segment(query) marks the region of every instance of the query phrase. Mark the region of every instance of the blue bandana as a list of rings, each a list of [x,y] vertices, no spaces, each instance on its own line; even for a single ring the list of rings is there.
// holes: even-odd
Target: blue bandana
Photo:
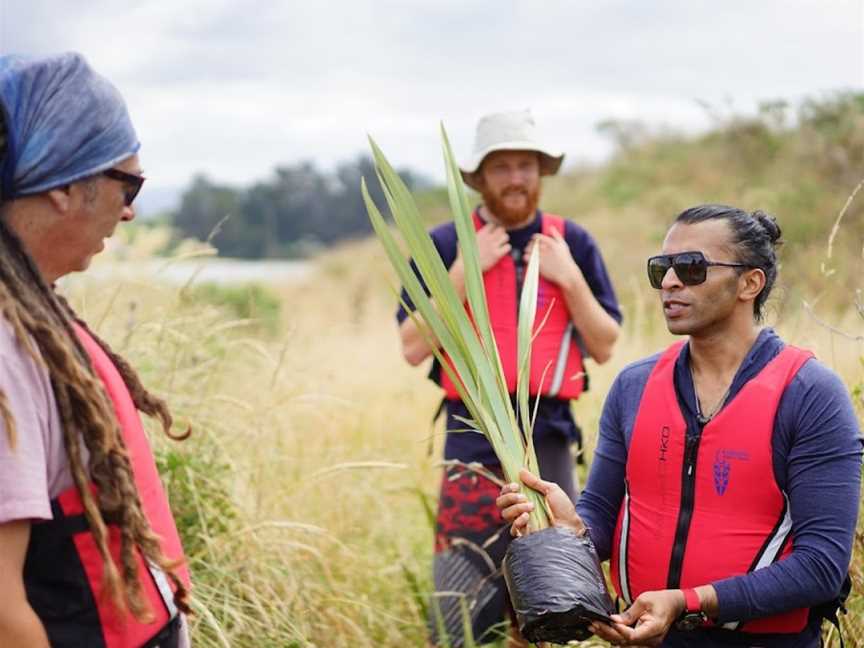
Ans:
[[[6,155],[0,155],[0,202],[60,187],[104,171],[135,154],[140,146],[123,99],[112,84],[94,72],[81,55],[71,53],[36,59],[17,56],[0,56],[0,110],[6,123]]]

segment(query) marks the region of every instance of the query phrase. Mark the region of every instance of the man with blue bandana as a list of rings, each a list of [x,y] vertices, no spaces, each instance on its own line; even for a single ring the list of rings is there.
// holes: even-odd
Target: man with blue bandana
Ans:
[[[178,648],[189,644],[185,621],[190,586],[181,543],[138,412],[158,418],[169,437],[172,420],[165,402],[145,390],[133,368],[87,327],[55,289],[56,280],[72,272],[84,271],[120,223],[134,219],[133,202],[144,181],[138,156],[139,143],[121,95],[107,80],[95,73],[79,54],[68,54],[46,58],[0,57],[0,569],[4,595],[0,613],[0,647]]]

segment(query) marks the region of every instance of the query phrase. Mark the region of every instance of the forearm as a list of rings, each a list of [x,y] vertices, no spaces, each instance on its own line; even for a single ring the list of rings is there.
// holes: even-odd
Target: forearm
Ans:
[[[614,532],[620,507],[624,494],[624,470],[622,464],[598,457],[595,453],[588,481],[577,502],[577,512],[589,530],[589,534],[602,561],[610,558]]]
[[[620,385],[617,381],[611,388],[602,413],[599,425],[598,445],[595,451],[586,485],[576,505],[577,511],[589,530],[590,536],[602,561],[610,557],[615,527],[625,492],[627,450],[626,443],[617,410],[622,399]]]
[[[817,572],[803,566],[794,556],[746,575],[714,582],[718,601],[718,620],[722,623],[733,621],[744,621],[778,614],[801,608],[813,607],[837,595],[841,580]]]
[[[26,600],[22,602],[17,601],[13,602],[5,601],[0,619],[0,646],[7,648],[51,648],[42,623]]]
[[[399,329],[403,355],[407,362],[413,366],[420,364],[433,353],[433,341],[436,349],[439,345],[430,329],[421,330],[421,326],[426,326],[419,313],[415,311],[414,317],[409,316],[400,325]],[[460,301],[464,303],[466,294],[463,265],[459,257],[449,269],[448,274],[454,289]],[[432,301],[433,308],[436,306]]]
[[[0,646],[12,648],[49,648],[47,636],[41,622],[28,601],[23,579],[23,570],[30,537],[30,522],[26,520],[18,520],[0,524],[0,581],[3,585],[0,589]]]
[[[719,606],[717,594],[715,588],[710,584],[697,587],[695,589],[699,597],[702,613],[703,611],[710,620],[716,618],[719,613]]]
[[[769,566],[747,574],[714,582],[714,587],[717,592],[719,617],[720,622],[740,621],[769,616],[801,608],[809,608],[829,600],[836,596],[849,564],[853,534],[839,525],[819,525],[821,529],[802,533],[795,539],[792,553]],[[832,508],[822,499],[822,508]],[[837,498],[844,496],[841,492],[831,496]]]
[[[620,333],[620,325],[598,302],[578,267],[574,267],[574,270],[566,282],[562,283],[561,287],[571,320],[578,331],[590,356],[597,362],[601,364],[608,360],[611,355],[613,347]]]

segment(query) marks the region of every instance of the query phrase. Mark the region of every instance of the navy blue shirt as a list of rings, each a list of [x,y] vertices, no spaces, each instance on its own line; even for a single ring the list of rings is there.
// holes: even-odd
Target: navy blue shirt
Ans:
[[[565,220],[564,238],[570,249],[572,255],[598,302],[617,322],[621,323],[622,317],[613,287],[597,244],[586,230],[570,220]],[[457,400],[446,400],[446,428],[448,432],[445,443],[444,458],[493,465],[498,463],[492,447],[483,435],[472,431],[463,431],[467,426],[456,417],[471,418],[464,404]],[[544,438],[550,435],[561,435],[572,441],[579,441],[579,432],[572,415],[569,401],[555,398],[541,398],[533,434],[536,443],[541,443]],[[457,244],[458,240],[454,222],[448,222],[432,229],[430,235],[445,266],[449,269],[457,257]],[[533,236],[541,231],[541,220],[542,214],[539,210],[535,219],[525,227],[508,231],[509,241],[517,258],[521,258],[525,249]],[[435,360],[430,373],[430,378],[438,382],[441,370]],[[397,319],[400,325],[409,314],[400,306],[397,312]],[[403,287],[401,298],[409,305],[413,305]]]
[[[784,393],[779,404],[772,437],[773,471],[778,486],[789,496],[794,550],[788,558],[749,574],[713,582],[718,595],[721,623],[736,620],[744,621],[803,607],[810,607],[835,597],[849,566],[858,508],[861,473],[862,440],[857,419],[847,391],[838,375],[813,358],[803,365]],[[644,386],[660,354],[629,365],[617,377],[607,397],[601,418],[599,439],[586,487],[576,507],[585,521],[602,559],[610,558],[614,530],[623,495],[627,452]],[[760,333],[733,380],[727,403],[781,351],[785,343],[771,330],[767,328]],[[698,428],[693,383],[689,368],[689,344],[685,346],[675,365],[675,389],[689,432]],[[805,631],[796,637],[760,638],[757,645],[769,648],[808,648],[819,646],[819,620],[813,618]],[[672,631],[663,646],[725,646],[704,636],[686,635]]]

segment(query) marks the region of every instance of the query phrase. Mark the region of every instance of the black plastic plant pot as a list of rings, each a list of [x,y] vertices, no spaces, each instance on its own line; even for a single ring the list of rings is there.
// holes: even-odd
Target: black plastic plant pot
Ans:
[[[562,644],[574,640],[584,640],[592,635],[587,626],[593,621],[610,622],[609,617],[614,610],[595,548],[588,536],[577,536],[573,531],[557,528],[549,528],[512,540],[503,563],[503,571],[521,633],[527,640],[535,643],[545,641]]]

